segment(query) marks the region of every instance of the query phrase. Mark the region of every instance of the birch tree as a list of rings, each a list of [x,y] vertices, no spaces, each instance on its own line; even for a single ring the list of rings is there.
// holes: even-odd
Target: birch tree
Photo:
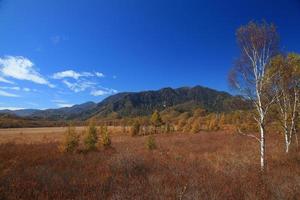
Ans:
[[[275,27],[273,24],[268,24],[265,22],[259,23],[249,22],[248,24],[239,28],[236,33],[237,40],[240,50],[240,57],[230,72],[229,77],[229,83],[243,96],[252,102],[255,109],[254,118],[258,125],[260,136],[252,135],[247,135],[254,138],[259,142],[260,154],[260,160],[261,170],[265,170],[265,153],[266,147],[265,142],[266,128],[265,130],[266,122],[266,118],[270,107],[276,100],[275,96],[272,92],[272,84],[271,77],[267,75],[271,58],[277,54],[278,50],[279,37]]]
[[[287,56],[279,55],[272,59],[271,66],[272,67],[271,74],[276,74],[276,78],[274,80],[274,85],[279,95],[277,97],[277,107],[279,111],[279,120],[282,127],[285,143],[285,152],[288,153],[294,136],[296,142],[298,145],[298,141],[296,127],[298,120],[299,99],[300,91],[300,55],[294,54],[288,54]]]

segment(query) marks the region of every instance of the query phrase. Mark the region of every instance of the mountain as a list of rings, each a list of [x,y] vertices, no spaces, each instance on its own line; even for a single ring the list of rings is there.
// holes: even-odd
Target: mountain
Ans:
[[[219,91],[204,87],[197,86],[195,87],[183,87],[175,89],[170,88],[166,88],[156,91],[130,92],[119,93],[111,96],[98,103],[90,102],[65,108],[41,110],[33,110],[31,114],[27,113],[26,116],[37,119],[58,120],[85,120],[93,117],[114,119],[124,117],[132,117],[149,115],[156,110],[162,111],[165,110],[175,110],[179,112],[188,112],[200,107],[207,110],[209,112],[228,112],[232,110],[248,109],[250,104],[238,96],[233,96],[228,93]],[[15,115],[20,116],[20,114],[24,116],[25,110],[21,111],[10,111]]]
[[[41,110],[35,109],[26,109],[14,110],[10,110],[6,109],[4,110],[0,110],[1,115],[2,114],[6,114],[15,115],[21,117],[28,117],[32,115],[34,113],[39,111]]]
[[[112,115],[121,117],[125,117],[149,115],[156,110],[160,111],[173,108],[183,112],[192,110],[200,107],[205,109],[209,112],[227,112],[232,110],[236,110],[249,108],[249,104],[240,97],[230,95],[229,93],[217,91],[206,87],[197,86],[195,87],[184,87],[176,89],[166,88],[156,91],[148,91],[133,93],[120,93],[107,98],[98,104],[94,115],[100,117],[106,117]]]
[[[93,102],[88,102],[79,105],[75,105],[71,107],[67,107],[56,109],[48,109],[32,113],[30,117],[37,118],[47,119],[52,120],[69,120],[71,119],[84,120],[88,118],[93,114],[94,110],[97,106],[97,104]]]
[[[66,126],[67,124],[67,122],[62,120],[58,121],[52,121],[44,119],[36,119],[29,117],[24,117],[16,116],[15,114],[7,113],[0,113],[0,128],[22,128],[29,127],[27,128],[38,127],[53,127]]]

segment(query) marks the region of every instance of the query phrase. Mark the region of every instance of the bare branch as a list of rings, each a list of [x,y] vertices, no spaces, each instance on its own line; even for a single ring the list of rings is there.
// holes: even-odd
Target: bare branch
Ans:
[[[248,134],[244,133],[239,129],[241,128],[238,128],[238,133],[241,135],[253,138],[259,142],[260,144],[261,141],[258,137],[252,134]]]

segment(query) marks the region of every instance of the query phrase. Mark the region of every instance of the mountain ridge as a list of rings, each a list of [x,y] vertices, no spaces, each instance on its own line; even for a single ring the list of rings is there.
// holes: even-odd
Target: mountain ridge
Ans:
[[[90,102],[62,108],[41,110],[27,109],[12,111],[0,111],[2,113],[13,114],[18,116],[23,113],[26,113],[21,116],[41,119],[54,120],[86,120],[92,117],[105,118],[113,118],[132,117],[150,115],[155,110],[162,111],[166,109],[177,108],[181,106],[187,109],[180,109],[184,111],[189,111],[199,107],[206,109],[209,112],[228,112],[232,110],[244,109],[248,107],[247,103],[241,97],[232,95],[227,92],[217,90],[201,86],[195,86],[193,87],[185,87],[175,88],[167,87],[157,90],[150,90],[138,92],[124,92],[109,96],[98,103]]]

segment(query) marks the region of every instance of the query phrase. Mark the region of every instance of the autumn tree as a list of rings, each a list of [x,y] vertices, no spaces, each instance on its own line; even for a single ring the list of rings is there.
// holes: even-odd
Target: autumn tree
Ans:
[[[160,127],[163,123],[162,119],[161,118],[160,114],[156,109],[155,111],[152,115],[151,118],[151,122],[152,124],[155,128],[155,134],[156,132],[158,127]]]
[[[101,140],[101,144],[102,142],[103,147],[107,148],[111,147],[112,141],[111,143],[111,139],[107,126],[103,126],[102,128],[101,126],[101,138],[102,136]]]
[[[247,135],[256,139],[260,145],[260,158],[261,170],[264,170],[265,166],[265,152],[266,118],[270,107],[276,100],[276,95],[272,94],[270,77],[267,75],[270,61],[278,52],[279,37],[275,27],[273,24],[269,24],[265,22],[259,23],[250,22],[246,25],[239,28],[236,33],[237,40],[240,48],[240,57],[230,72],[229,77],[229,82],[232,87],[238,90],[240,94],[252,102],[256,112],[254,117],[259,128],[260,136],[259,138],[254,135]]]
[[[60,147],[61,151],[66,152],[75,152],[77,149],[79,145],[80,137],[77,133],[75,127],[71,124],[70,124],[67,129],[65,133],[65,136],[64,141]]]
[[[271,75],[276,77],[274,80],[274,86],[278,93],[277,100],[277,105],[279,112],[279,120],[283,130],[285,141],[285,149],[286,153],[288,153],[294,136],[297,143],[297,136],[296,125],[298,121],[299,96],[300,92],[300,55],[296,54],[288,54],[287,56],[279,55],[273,58],[271,64],[272,69],[270,73]]]
[[[151,135],[147,137],[146,144],[147,149],[152,150],[156,149],[157,147],[155,137],[152,135]]]
[[[85,149],[89,151],[91,150],[95,150],[96,148],[96,147],[98,140],[98,133],[97,129],[95,125],[95,121],[93,120],[92,119],[89,123],[89,124],[85,133],[84,141]]]
[[[134,122],[132,127],[131,128],[131,136],[137,136],[140,132],[140,124],[138,120],[134,120],[136,121]]]

